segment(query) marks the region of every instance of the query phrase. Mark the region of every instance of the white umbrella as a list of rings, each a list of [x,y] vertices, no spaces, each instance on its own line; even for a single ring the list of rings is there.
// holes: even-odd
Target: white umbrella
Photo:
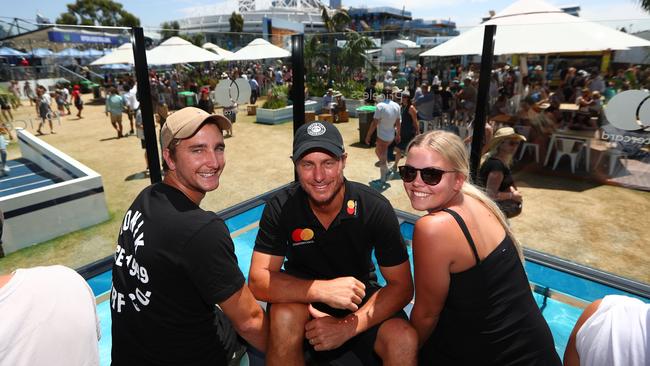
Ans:
[[[223,57],[195,45],[179,37],[172,37],[162,43],[157,47],[151,50],[147,56],[148,64],[157,65],[164,65],[199,62],[218,61],[222,60]]]
[[[466,32],[434,48],[424,52],[419,56],[434,56],[477,55],[482,53],[483,38],[485,25],[497,25],[494,51],[494,55],[511,54],[541,54],[571,52],[580,52],[627,49],[633,47],[639,47],[650,46],[650,42],[638,37],[627,34],[597,23],[567,14],[557,7],[548,4],[540,0],[521,0],[512,4],[485,23]]]
[[[226,57],[225,60],[229,61],[250,60],[291,57],[291,52],[272,44],[261,38],[257,38],[249,43],[249,44],[231,55]]]
[[[215,44],[208,42],[203,45],[202,48],[209,50],[225,58],[226,56],[231,55],[234,53],[232,52],[224,49]]]
[[[114,50],[110,53],[97,59],[90,63],[90,65],[100,65],[121,64],[125,64],[134,65],[134,61],[132,45],[131,43],[125,43]]]

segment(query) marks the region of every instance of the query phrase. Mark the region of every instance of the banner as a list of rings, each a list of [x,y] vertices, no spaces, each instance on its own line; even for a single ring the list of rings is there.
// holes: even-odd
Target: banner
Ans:
[[[51,42],[72,43],[83,43],[104,44],[118,46],[130,41],[128,37],[117,35],[111,35],[103,33],[78,32],[62,31],[48,31],[48,37]]]

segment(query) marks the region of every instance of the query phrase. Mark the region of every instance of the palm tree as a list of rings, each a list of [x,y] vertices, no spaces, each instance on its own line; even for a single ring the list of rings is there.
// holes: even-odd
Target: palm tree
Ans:
[[[650,12],[650,0],[641,0],[640,3],[641,7],[648,12]]]
[[[373,72],[376,72],[376,66],[372,63],[370,58],[365,51],[375,47],[374,43],[371,39],[356,32],[351,32],[347,34],[347,41],[340,54],[339,64],[342,68],[339,73],[341,75],[351,75],[356,68],[362,68],[368,63],[370,64]]]
[[[235,33],[241,33],[243,32],[244,24],[244,20],[242,15],[233,11],[230,18],[229,19],[230,28],[230,32]],[[239,36],[231,35],[233,40],[233,44],[236,48],[239,42]]]
[[[325,27],[329,33],[328,37],[329,59],[328,63],[329,71],[328,79],[332,79],[333,65],[336,58],[335,35],[331,33],[338,33],[346,31],[350,31],[349,25],[351,21],[351,19],[347,11],[340,9],[335,10],[331,17],[329,11],[325,6],[321,6],[321,16]]]

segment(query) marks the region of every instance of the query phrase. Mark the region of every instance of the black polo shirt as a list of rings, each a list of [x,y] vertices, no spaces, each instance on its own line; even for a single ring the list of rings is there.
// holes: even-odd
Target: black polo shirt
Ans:
[[[396,215],[389,201],[379,193],[364,185],[346,180],[344,199],[341,210],[327,230],[321,224],[309,206],[307,194],[297,182],[274,195],[267,203],[262,216],[254,250],[267,254],[285,257],[284,269],[287,274],[306,279],[331,279],[349,276],[353,276],[370,288],[379,288],[371,254],[374,248],[378,264],[385,267],[397,266],[409,259]],[[367,296],[374,292],[367,290]]]

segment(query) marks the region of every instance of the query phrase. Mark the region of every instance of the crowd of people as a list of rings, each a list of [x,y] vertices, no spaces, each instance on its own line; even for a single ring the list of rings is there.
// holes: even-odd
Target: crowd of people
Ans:
[[[110,299],[112,322],[112,365],[156,364],[227,365],[247,351],[251,360],[272,365],[331,364],[356,365],[475,365],[561,365],[549,327],[533,297],[524,268],[522,249],[507,220],[521,210],[522,197],[508,168],[519,143],[536,137],[519,134],[510,126],[488,131],[478,187],[469,181],[468,145],[459,135],[462,126],[470,131],[476,105],[478,73],[458,67],[438,74],[418,65],[394,79],[394,70],[384,75],[381,94],[372,79],[367,90],[376,109],[365,141],[368,145],[375,131],[380,178],[372,187],[345,179],[347,155],[343,138],[335,125],[324,120],[303,124],[294,135],[292,157],[297,181],[274,193],[265,204],[252,256],[248,284],[240,270],[230,234],[222,218],[199,207],[207,193],[217,190],[226,164],[226,135],[231,135],[236,113],[214,114],[214,85],[199,85],[190,77],[173,72],[150,74],[152,100],[159,123],[165,173],[163,181],[144,188],[125,213],[115,248]],[[13,324],[0,330],[0,339],[11,345],[0,350],[0,364],[29,365],[46,359],[49,364],[97,364],[97,326],[92,299],[76,277],[57,267],[36,271],[23,270],[0,278],[0,313],[23,315],[28,280],[49,288],[64,283],[65,294],[78,301],[40,324],[40,330],[52,330],[74,310],[76,340],[56,339],[71,345],[81,342],[67,357],[51,358],[57,347],[36,347],[35,330]],[[650,306],[623,298],[607,298],[587,308],[573,332],[564,359],[565,365],[646,365],[650,358],[647,345]],[[506,66],[493,72],[492,109],[518,116],[521,123],[555,126],[565,117],[553,109],[555,94],[569,95],[590,118],[564,122],[590,129],[598,75],[581,85],[575,80],[581,73],[569,69],[561,87],[551,96],[537,67],[527,77]],[[142,127],[135,81],[127,77],[110,86],[104,109],[119,138],[125,135],[121,114],[129,116],[131,134]],[[413,208],[426,213],[415,224],[413,239],[413,274],[395,210],[380,192],[392,176],[400,178]],[[260,68],[253,64],[244,71],[234,70],[224,78],[246,77],[261,89],[268,83],[290,83],[289,70],[281,67],[258,80]],[[41,86],[36,88],[35,104],[43,125],[48,121],[53,134],[49,93]],[[177,98],[182,88],[200,95],[194,108]],[[423,127],[441,117],[440,129],[424,133]],[[395,164],[388,166],[388,150],[393,143],[396,149]],[[29,345],[16,335],[32,332]],[[378,283],[376,269],[387,282],[383,287]],[[620,339],[619,335],[632,326],[635,331]],[[410,315],[403,310],[415,297]]]

